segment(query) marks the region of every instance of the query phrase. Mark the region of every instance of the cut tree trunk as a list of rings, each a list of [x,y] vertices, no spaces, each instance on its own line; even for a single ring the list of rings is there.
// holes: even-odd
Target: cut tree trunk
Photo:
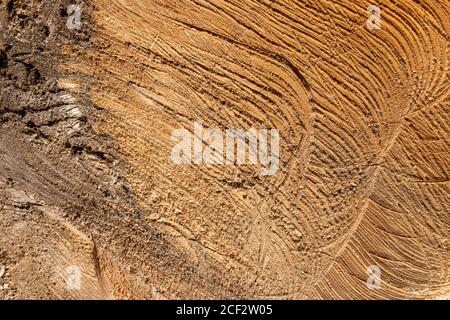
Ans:
[[[449,237],[449,53],[450,7],[447,1],[378,1],[378,8],[368,1],[118,0],[51,1],[3,0],[0,6],[0,267],[0,299],[28,298],[75,299],[271,298],[290,299],[415,299],[448,298],[450,286],[448,241]],[[279,130],[279,162],[273,175],[260,174],[264,163],[207,164],[201,161],[179,164],[173,162],[174,132],[193,132],[200,123],[204,131],[214,128],[225,134],[230,129]],[[200,145],[202,153],[208,141],[204,135]]]

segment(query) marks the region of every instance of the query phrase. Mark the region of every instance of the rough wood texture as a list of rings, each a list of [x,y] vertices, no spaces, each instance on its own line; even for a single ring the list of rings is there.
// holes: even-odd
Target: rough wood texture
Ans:
[[[449,237],[449,53],[450,7],[448,1],[379,1],[382,12],[381,30],[369,30],[366,26],[368,1],[168,0],[95,0],[83,3],[83,30],[63,30],[66,17],[60,16],[50,24],[49,46],[35,64],[42,78],[28,87],[8,89],[8,73],[15,74],[12,49],[6,50],[1,103],[0,176],[4,178],[6,206],[0,214],[0,263],[6,261],[16,297],[85,298],[223,298],[342,299],[448,298],[450,285],[448,241]],[[275,176],[261,177],[253,166],[174,165],[170,158],[173,129],[192,128],[194,121],[201,121],[206,128],[276,128],[280,130],[280,169]],[[28,241],[46,249],[31,265],[12,252],[17,240],[9,240],[11,229],[15,224],[32,223],[42,231],[21,236]],[[47,267],[60,270],[78,263],[89,280],[81,292],[66,292],[63,277],[49,286]],[[69,2],[58,0],[52,9],[45,8],[46,1],[31,2],[13,1],[13,12],[6,12],[3,27],[18,33],[13,21],[20,4],[32,13],[57,15]],[[21,192],[40,200],[39,219],[15,216],[11,200]],[[10,106],[17,96],[37,101],[32,95],[39,88],[51,96],[32,107],[26,103],[20,111]],[[374,265],[381,269],[381,288],[367,289],[367,267]],[[39,290],[24,294],[29,270],[39,270]],[[55,119],[59,113],[75,108],[80,111]],[[49,109],[48,100],[63,101]],[[54,82],[54,95],[45,87]],[[48,254],[52,261],[39,262]],[[13,43],[11,34],[5,43]],[[50,65],[58,64],[57,73]]]

